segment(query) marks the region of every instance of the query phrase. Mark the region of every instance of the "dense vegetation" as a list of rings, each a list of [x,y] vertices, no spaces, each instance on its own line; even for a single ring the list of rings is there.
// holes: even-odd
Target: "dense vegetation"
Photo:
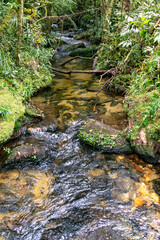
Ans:
[[[112,76],[106,85],[108,90],[120,92],[125,94],[125,108],[129,117],[129,125],[128,138],[137,152],[143,155],[147,154],[153,157],[159,152],[160,132],[160,50],[160,21],[159,17],[160,3],[156,1],[149,0],[144,2],[136,1],[132,3],[129,1],[122,1],[123,5],[111,5],[113,12],[108,14],[110,21],[104,24],[107,30],[103,35],[103,43],[100,50],[99,57],[98,68],[103,69],[112,69]]]
[[[50,60],[53,56],[59,42],[56,38],[52,29],[53,24],[57,23],[61,32],[64,29],[80,30],[83,37],[91,40],[93,44],[99,44],[98,59],[96,68],[110,71],[111,77],[105,86],[109,92],[125,94],[125,108],[129,116],[130,122],[130,129],[128,132],[128,137],[134,145],[138,135],[141,129],[145,128],[148,140],[160,141],[160,75],[160,23],[159,16],[160,4],[158,0],[133,1],[127,0],[123,0],[119,1],[115,0],[71,0],[47,1],[43,0],[33,1],[14,0],[7,1],[3,0],[0,10],[0,89],[6,89],[14,95],[18,95],[23,101],[31,97],[33,93],[41,87],[51,84],[52,76]],[[14,111],[10,104],[2,102],[0,108],[0,118],[8,123],[9,116],[14,115]],[[7,139],[5,138],[0,141],[2,142]],[[154,147],[150,145],[150,148]]]

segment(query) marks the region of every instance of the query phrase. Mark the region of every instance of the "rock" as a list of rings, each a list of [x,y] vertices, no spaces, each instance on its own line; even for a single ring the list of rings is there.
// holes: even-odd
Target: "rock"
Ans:
[[[6,163],[16,162],[22,160],[23,160],[31,159],[36,160],[38,156],[39,157],[43,158],[45,154],[45,150],[43,146],[39,145],[41,144],[35,146],[31,144],[27,145],[22,144],[22,145],[15,147],[12,151],[9,157],[8,158]]]
[[[26,106],[25,113],[26,114],[31,117],[42,119],[44,119],[44,116],[43,111],[42,111],[38,108],[31,104],[29,104]]]
[[[78,49],[73,51],[68,55],[72,57],[76,56],[91,57],[98,51],[99,47],[95,46],[90,46],[92,47],[88,47],[83,49]]]
[[[73,51],[77,49],[81,49],[79,48],[83,49],[81,48],[86,48],[85,44],[83,42],[81,43],[75,44],[66,48],[64,51],[67,52]]]
[[[22,99],[14,96],[8,89],[4,89],[0,90],[0,106],[1,110],[0,117],[0,144],[4,143],[5,142],[10,138],[14,131],[16,121],[24,115],[25,109],[25,108],[22,102]]]
[[[110,127],[110,126],[104,124],[98,121],[94,120],[91,119],[83,124],[80,128],[79,130],[78,137],[84,142],[90,145],[109,153],[125,153],[127,154],[132,152],[130,145],[126,139],[125,134],[125,132],[119,131]]]
[[[125,178],[123,175],[122,177],[118,177],[116,181],[116,185],[117,185],[120,191],[128,192],[134,185],[134,181],[129,177],[125,176]]]
[[[114,230],[113,231],[111,227],[104,228],[106,227],[102,227],[100,228],[99,228],[88,233],[87,237],[84,239],[89,240],[121,240],[122,238],[117,234],[116,233]]]
[[[54,124],[52,124],[48,126],[43,126],[33,128],[35,127],[31,128],[33,127],[31,127],[27,129],[27,133],[31,134],[35,134],[39,132],[49,132],[54,133],[57,129],[58,127]]]
[[[80,33],[75,36],[74,39],[78,40],[87,39],[90,37],[90,33],[88,31],[84,31]]]
[[[129,97],[129,96],[125,98],[128,105],[129,125],[129,127],[127,137],[130,142],[132,147],[139,156],[145,161],[149,163],[160,163],[160,106],[158,105],[157,104],[157,108],[154,103],[150,100],[155,98],[155,95],[158,103],[159,97],[157,100],[157,96],[159,96],[159,92],[157,91],[152,91],[147,93],[132,97],[133,96]],[[156,110],[153,109],[156,107]]]
[[[97,177],[101,176],[105,174],[105,171],[103,169],[99,169],[97,168],[95,169],[94,169],[90,171],[88,176],[91,177]]]

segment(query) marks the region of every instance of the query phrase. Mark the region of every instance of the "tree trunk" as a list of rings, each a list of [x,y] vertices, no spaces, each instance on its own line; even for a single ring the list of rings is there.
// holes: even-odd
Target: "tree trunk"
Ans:
[[[104,44],[106,41],[106,31],[110,31],[110,21],[112,13],[112,11],[114,3],[115,0],[101,0],[101,10],[103,25],[103,27],[102,40]]]
[[[47,19],[47,32],[50,36],[51,32],[52,20],[52,19]],[[47,16],[52,16],[52,4],[47,4]]]
[[[19,3],[18,10],[18,27],[17,31],[18,37],[17,50],[16,54],[17,62],[18,67],[20,64],[20,56],[19,58],[21,43],[22,27],[23,14],[24,0],[18,0],[18,5]]]

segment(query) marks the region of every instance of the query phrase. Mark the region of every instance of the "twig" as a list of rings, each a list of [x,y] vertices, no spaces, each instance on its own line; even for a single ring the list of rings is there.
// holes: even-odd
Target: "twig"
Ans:
[[[102,78],[107,74],[109,73],[113,73],[115,70],[115,68],[111,68],[111,69],[106,71],[105,73],[100,76],[100,78],[99,82],[101,82]]]

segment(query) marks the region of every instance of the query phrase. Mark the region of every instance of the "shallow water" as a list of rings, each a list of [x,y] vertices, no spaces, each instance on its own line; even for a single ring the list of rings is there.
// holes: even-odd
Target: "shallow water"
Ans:
[[[39,146],[44,149],[42,156],[36,157],[35,161],[21,162],[13,163],[2,169],[0,173],[0,239],[15,240],[40,240],[51,239],[60,240],[64,239],[69,240],[78,240],[85,239],[92,240],[121,239],[156,240],[160,239],[160,227],[159,196],[155,191],[153,181],[159,178],[157,171],[153,165],[147,164],[142,161],[135,155],[127,156],[112,155],[102,153],[81,143],[77,137],[77,131],[83,120],[87,118],[94,118],[109,124],[118,129],[124,129],[128,123],[125,114],[122,110],[122,104],[123,98],[119,97],[107,95],[102,91],[99,95],[95,112],[93,109],[96,99],[96,93],[103,83],[99,83],[99,77],[85,74],[74,74],[69,77],[58,74],[55,75],[51,88],[43,91],[33,98],[32,101],[35,105],[44,111],[46,118],[42,121],[31,126],[35,130],[31,135],[26,135],[9,145],[13,147],[24,144],[29,145]],[[79,61],[75,61],[65,66],[69,69],[79,68],[80,69],[88,68],[90,63]],[[54,123],[59,127],[56,132],[44,131],[42,127],[51,125]],[[41,130],[36,130],[37,126]]]

